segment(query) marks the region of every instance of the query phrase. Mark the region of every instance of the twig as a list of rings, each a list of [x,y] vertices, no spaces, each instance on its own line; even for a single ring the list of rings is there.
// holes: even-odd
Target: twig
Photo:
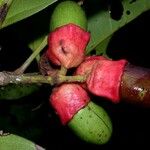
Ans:
[[[4,86],[11,83],[16,84],[35,84],[33,83],[38,84],[48,84],[52,85],[56,84],[60,84],[64,82],[85,82],[86,78],[83,76],[78,75],[76,76],[71,76],[57,75],[53,77],[49,76],[46,76],[40,75],[36,73],[31,73],[18,75],[13,73],[14,72],[0,72],[0,86]]]
[[[50,76],[46,76],[40,75],[34,73],[26,74],[17,75],[11,72],[0,72],[0,85],[4,86],[5,85],[12,83],[15,84],[24,83],[24,84],[26,83],[31,84],[35,83],[39,84],[41,83],[45,83],[53,85],[53,81],[51,77]]]

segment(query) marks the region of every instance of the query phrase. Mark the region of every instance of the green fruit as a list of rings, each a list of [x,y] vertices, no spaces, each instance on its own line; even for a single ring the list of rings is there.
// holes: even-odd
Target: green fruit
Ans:
[[[87,19],[85,14],[81,7],[75,2],[71,1],[67,1],[59,3],[57,7],[55,8],[51,18],[50,26],[50,30],[52,31],[56,29],[56,28],[67,24],[72,23],[79,26],[84,29],[86,30],[87,28]]]
[[[109,141],[110,138],[112,133],[112,126],[111,121],[108,115],[105,110],[101,107],[97,105],[92,102],[90,102],[87,106],[79,111],[78,112],[69,123],[69,127],[73,130],[75,134],[81,138],[81,139],[86,141],[87,142],[95,144],[104,144]]]

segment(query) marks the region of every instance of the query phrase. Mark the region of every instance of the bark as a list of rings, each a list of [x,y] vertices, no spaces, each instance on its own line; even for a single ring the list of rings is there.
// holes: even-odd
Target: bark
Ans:
[[[74,76],[67,76],[59,74],[54,77],[48,76],[44,76],[40,74],[35,73],[31,73],[21,74],[20,75],[13,73],[15,72],[10,72],[2,71],[4,72],[0,72],[0,86],[4,86],[10,84],[34,84],[32,83],[37,84],[45,84],[56,85],[66,82],[85,82],[86,78],[86,77],[78,75]]]

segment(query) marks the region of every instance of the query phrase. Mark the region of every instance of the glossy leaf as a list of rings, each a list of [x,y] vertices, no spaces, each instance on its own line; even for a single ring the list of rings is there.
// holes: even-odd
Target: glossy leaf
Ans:
[[[96,55],[103,55],[107,56],[106,49],[107,51],[107,47],[110,41],[112,36],[109,37],[97,45],[95,49],[96,51]]]
[[[105,10],[103,9],[102,11],[101,9],[97,12],[92,15],[88,18],[88,29],[91,33],[91,40],[87,48],[87,53],[88,53],[94,49],[98,44],[102,42],[110,36],[116,31],[120,28],[128,23],[137,17],[144,12],[150,9],[150,1],[148,0],[137,0],[131,3],[132,2],[128,0],[124,0],[120,2],[122,2],[123,10],[123,15],[122,15],[120,20],[115,20],[110,17],[110,13],[109,9]]]
[[[38,12],[47,7],[53,3],[57,1],[57,0],[29,0],[14,0],[10,7],[10,8],[6,17],[2,25],[2,29],[3,28],[7,26],[17,22],[26,18]]]
[[[9,85],[2,87],[0,87],[0,100],[2,99],[9,100],[13,100],[18,99],[31,94],[32,93],[38,90],[40,88],[36,85],[19,85],[11,84],[13,85]]]
[[[3,22],[4,21],[10,6],[12,2],[12,0],[0,0],[0,29]]]
[[[45,149],[37,145],[31,141],[28,140],[19,136],[12,134],[3,133],[3,131],[1,131],[0,138],[0,149],[3,150],[10,150],[8,149],[17,150],[38,150],[36,149],[40,150],[44,150]]]

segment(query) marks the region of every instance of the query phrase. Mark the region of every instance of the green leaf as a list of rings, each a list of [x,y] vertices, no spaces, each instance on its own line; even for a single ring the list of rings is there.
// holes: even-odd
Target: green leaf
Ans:
[[[87,47],[87,53],[88,53],[94,49],[97,45],[109,37],[116,31],[120,28],[128,23],[137,17],[144,12],[150,9],[150,0],[137,0],[132,3],[131,4],[129,0],[123,0],[122,3],[124,9],[123,14],[120,20],[119,21],[113,20],[110,16],[109,10],[99,10],[99,12],[97,12],[89,17],[88,20],[88,29],[91,33],[91,38],[90,42]],[[128,13],[129,12],[131,13]]]
[[[6,17],[2,25],[2,29],[3,28],[7,26],[17,22],[26,18],[38,12],[47,7],[53,3],[57,1],[58,0],[14,0],[11,6],[10,7],[10,8]]]
[[[12,2],[12,0],[0,0],[0,29],[2,25],[2,24],[5,19],[6,16],[8,12],[8,10]]]
[[[39,149],[40,150],[44,150],[43,148],[37,145],[31,141],[28,140],[22,137],[12,134],[3,133],[3,131],[1,131],[0,138],[0,149],[3,150],[11,150],[9,149],[14,150],[35,150]]]
[[[12,84],[2,87],[0,87],[0,101],[1,99],[10,100],[14,100],[19,99],[25,96],[29,95],[34,92],[38,90],[40,88],[36,85],[19,85]]]
[[[29,44],[29,48],[33,51],[35,51],[37,49],[44,39],[46,35],[41,35],[43,36],[37,37],[37,39],[30,42]]]
[[[112,36],[109,37],[103,41],[98,45],[95,47],[96,53],[96,55],[103,55],[107,56],[106,49],[107,51],[107,47],[110,41]]]

